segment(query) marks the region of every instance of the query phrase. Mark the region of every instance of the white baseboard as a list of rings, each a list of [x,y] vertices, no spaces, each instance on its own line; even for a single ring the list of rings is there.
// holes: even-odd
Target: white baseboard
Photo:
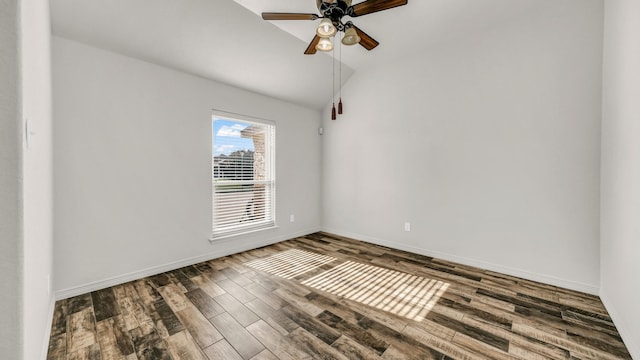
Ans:
[[[599,291],[598,287],[593,285],[576,282],[547,275],[505,266],[484,261],[460,256],[442,252],[428,250],[428,249],[411,246],[399,243],[341,230],[337,229],[324,228],[322,231],[367,242],[423,255],[437,258],[483,269],[497,272],[526,279],[564,288],[583,292],[594,295],[598,295]]]
[[[80,295],[105,288],[121,284],[198,263],[287,240],[319,231],[323,231],[367,242],[446,260],[497,272],[530,280],[596,295],[600,292],[598,287],[551,276],[474,259],[412,246],[337,229],[325,228],[318,227],[294,233],[247,243],[220,251],[215,251],[199,256],[156,266],[66,289],[57,291],[54,299],[58,300]]]
[[[225,249],[224,251],[215,251],[199,256],[168,263],[132,272],[66,289],[56,291],[55,296],[56,301],[92,292],[98,290],[118,285],[146,277],[181,268],[187,266],[210,260],[257,248],[320,231],[319,227],[305,230],[293,233],[251,242],[244,242],[237,246]]]
[[[622,315],[613,304],[606,291],[601,291],[600,298],[606,309],[613,321],[618,332],[621,336],[625,345],[630,353],[633,359],[640,359],[640,339],[634,336],[631,326],[628,325],[627,321],[627,317],[623,316]]]

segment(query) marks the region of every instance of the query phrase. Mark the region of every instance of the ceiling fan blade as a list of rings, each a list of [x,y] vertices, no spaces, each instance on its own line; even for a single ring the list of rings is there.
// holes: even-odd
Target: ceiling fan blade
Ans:
[[[368,0],[352,6],[352,11],[350,15],[352,17],[356,17],[376,12],[393,8],[399,6],[406,5],[408,2],[408,0]]]
[[[312,55],[316,53],[317,51],[316,46],[320,40],[321,38],[317,35],[316,35],[309,45],[307,49],[305,50],[304,54],[308,55]]]
[[[319,16],[315,14],[307,13],[285,13],[267,12],[263,12],[261,17],[265,20],[315,20],[319,18]]]
[[[374,39],[354,25],[353,27],[356,31],[356,32],[361,39],[359,43],[361,45],[366,49],[370,51],[379,45],[379,42]]]

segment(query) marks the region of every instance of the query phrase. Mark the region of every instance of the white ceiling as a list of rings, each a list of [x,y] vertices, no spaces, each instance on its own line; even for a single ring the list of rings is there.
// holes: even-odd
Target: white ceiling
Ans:
[[[176,69],[305,106],[318,109],[326,105],[331,98],[331,57],[321,53],[311,56],[302,54],[314,35],[317,22],[307,21],[263,21],[258,15],[263,11],[317,13],[314,0],[51,0],[53,34]],[[544,4],[560,0],[410,0],[408,5],[352,19],[357,26],[382,44],[370,52],[359,46],[342,47],[343,82],[356,70],[391,64],[394,59],[429,50],[450,39],[482,31],[498,22],[525,14]]]

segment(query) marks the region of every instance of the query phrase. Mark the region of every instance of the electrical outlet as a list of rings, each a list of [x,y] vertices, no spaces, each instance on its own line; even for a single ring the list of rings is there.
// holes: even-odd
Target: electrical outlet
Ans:
[[[404,231],[409,232],[411,231],[411,224],[409,222],[405,222],[404,225]]]
[[[295,222],[295,215],[291,214],[290,217],[290,222],[293,222],[291,223]]]

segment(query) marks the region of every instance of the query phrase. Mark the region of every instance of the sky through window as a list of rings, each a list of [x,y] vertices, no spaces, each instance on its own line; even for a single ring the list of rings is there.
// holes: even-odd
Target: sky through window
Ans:
[[[214,145],[213,150],[214,156],[223,155],[221,154],[228,155],[236,151],[243,150],[247,150],[254,151],[254,146],[252,138],[242,138],[241,133],[248,125],[248,124],[225,119],[215,118],[213,130]]]

